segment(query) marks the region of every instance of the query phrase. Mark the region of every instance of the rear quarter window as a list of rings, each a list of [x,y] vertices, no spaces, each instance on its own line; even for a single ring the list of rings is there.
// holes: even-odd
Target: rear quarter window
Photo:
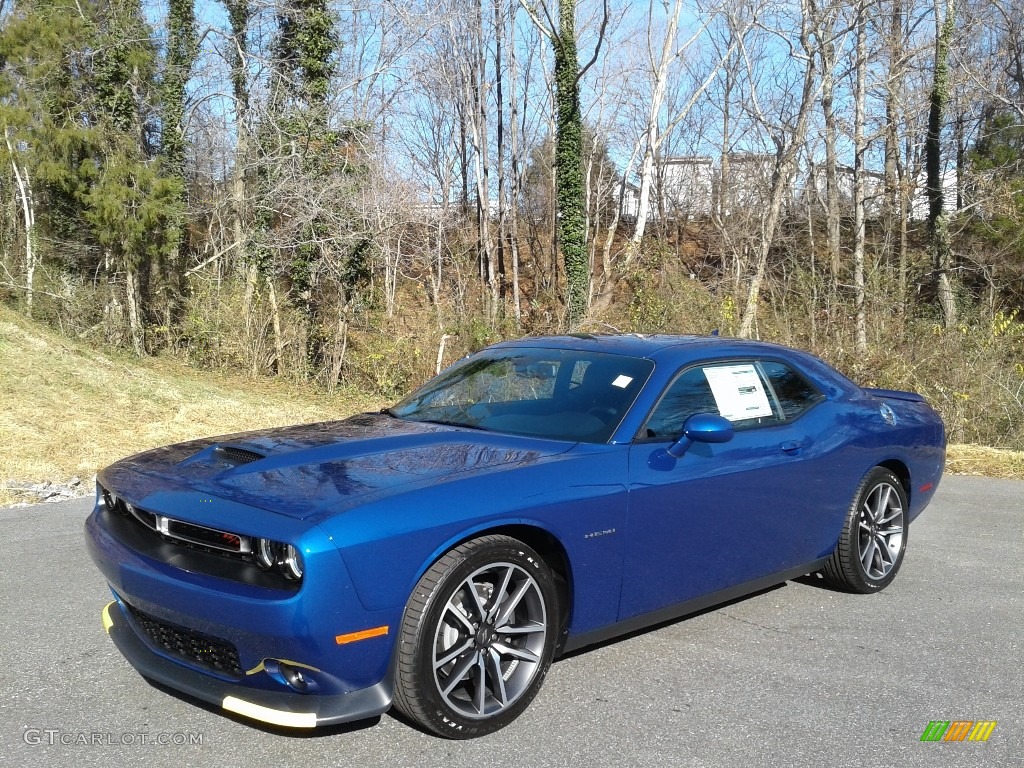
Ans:
[[[792,420],[814,405],[824,399],[824,395],[813,386],[799,373],[785,364],[775,361],[760,361],[759,367],[775,395],[779,407],[785,420]]]

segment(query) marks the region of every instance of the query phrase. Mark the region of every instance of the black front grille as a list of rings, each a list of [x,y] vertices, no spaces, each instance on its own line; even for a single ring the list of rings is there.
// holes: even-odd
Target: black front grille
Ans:
[[[222,554],[247,557],[251,551],[250,537],[179,520],[154,513],[127,502],[104,489],[103,494],[106,507],[140,523],[146,528],[165,538],[188,547],[196,547]]]
[[[141,627],[152,642],[173,655],[192,663],[223,674],[238,676],[243,674],[237,650],[231,643],[181,627],[166,623],[151,616],[129,604],[129,610],[136,623]]]
[[[166,518],[166,534],[171,537],[225,552],[238,554],[249,552],[249,541],[247,536],[244,540],[240,535],[185,522]]]

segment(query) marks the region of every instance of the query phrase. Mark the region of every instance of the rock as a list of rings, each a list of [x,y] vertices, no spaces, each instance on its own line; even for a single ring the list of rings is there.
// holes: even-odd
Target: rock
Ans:
[[[0,488],[12,491],[23,497],[28,497],[28,504],[40,502],[53,503],[89,495],[90,491],[89,487],[82,484],[81,478],[75,476],[66,483],[61,483],[50,480],[39,482],[29,482],[9,480],[0,485]]]

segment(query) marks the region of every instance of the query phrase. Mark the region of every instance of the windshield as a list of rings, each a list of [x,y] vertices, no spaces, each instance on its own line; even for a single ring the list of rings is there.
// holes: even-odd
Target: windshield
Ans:
[[[488,349],[464,359],[425,384],[388,412],[399,418],[538,437],[585,442],[607,442],[631,405],[653,369],[653,363],[649,360],[601,353],[539,348]]]

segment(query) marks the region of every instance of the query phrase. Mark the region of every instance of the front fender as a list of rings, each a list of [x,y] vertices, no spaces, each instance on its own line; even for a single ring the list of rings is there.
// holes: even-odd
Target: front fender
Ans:
[[[614,621],[620,585],[623,553],[622,539],[626,529],[626,450],[620,446],[584,446],[556,460],[499,473],[442,484],[347,511],[321,524],[338,546],[363,607],[372,611],[404,607],[418,580],[439,557],[462,541],[508,526],[526,525],[547,533],[563,544],[573,576],[573,631],[585,631]]]

